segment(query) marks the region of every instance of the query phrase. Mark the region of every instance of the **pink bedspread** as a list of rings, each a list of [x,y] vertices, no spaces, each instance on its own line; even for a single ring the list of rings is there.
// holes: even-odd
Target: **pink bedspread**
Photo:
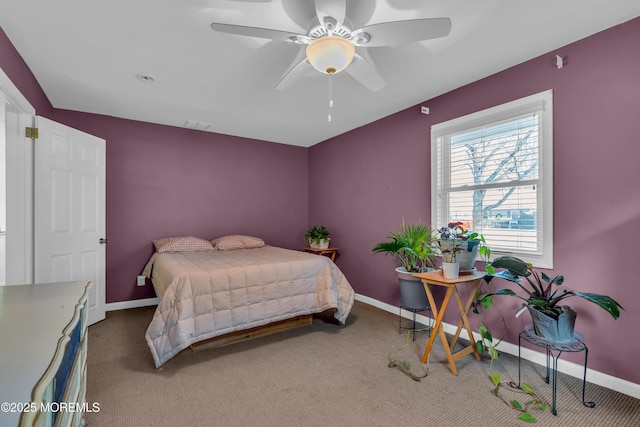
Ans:
[[[247,329],[302,315],[318,313],[331,308],[336,308],[335,318],[344,324],[354,302],[354,291],[340,270],[329,258],[266,245],[262,248],[225,251],[165,253],[155,253],[149,261],[143,274],[150,278],[161,300],[146,333],[146,339],[157,368],[183,349],[196,342],[239,330]]]

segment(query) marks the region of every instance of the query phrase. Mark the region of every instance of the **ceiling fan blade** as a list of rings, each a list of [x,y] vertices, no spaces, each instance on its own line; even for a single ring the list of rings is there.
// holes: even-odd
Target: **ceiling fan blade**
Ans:
[[[364,31],[369,34],[370,40],[366,43],[366,47],[391,46],[399,44],[427,40],[447,36],[451,29],[451,20],[448,18],[427,18],[421,19],[398,21],[374,24],[366,26],[356,32]]]
[[[335,19],[339,25],[344,22],[346,11],[346,0],[315,0],[316,13],[320,23],[322,24],[327,16]]]
[[[295,33],[284,31],[255,27],[218,23],[213,22],[211,25],[212,30],[225,33],[246,36],[282,41],[293,41],[296,37],[305,37]]]
[[[303,55],[302,59],[298,61],[299,55],[296,59],[293,66],[283,75],[275,87],[276,90],[284,90],[289,88],[299,81],[312,69],[311,65],[307,61],[306,55]],[[304,53],[304,49],[302,52]]]
[[[363,56],[356,53],[352,62],[346,69],[345,71],[370,90],[374,92],[380,90],[386,86],[386,83],[382,77],[371,63],[364,58]]]

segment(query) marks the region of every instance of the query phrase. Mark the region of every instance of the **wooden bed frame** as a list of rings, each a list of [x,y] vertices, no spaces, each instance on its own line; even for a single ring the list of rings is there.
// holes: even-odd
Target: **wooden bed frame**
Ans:
[[[313,315],[305,315],[296,317],[245,330],[237,331],[198,342],[189,346],[193,352],[197,349],[209,349],[221,347],[236,343],[266,336],[276,333],[297,328],[311,324],[313,320]]]

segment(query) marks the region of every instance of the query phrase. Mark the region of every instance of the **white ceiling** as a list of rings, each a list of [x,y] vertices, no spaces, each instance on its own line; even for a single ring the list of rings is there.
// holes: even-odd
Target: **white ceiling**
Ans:
[[[181,127],[189,120],[211,124],[207,131],[306,147],[361,126],[580,39],[640,15],[640,0],[348,0],[347,13],[355,29],[373,23],[417,18],[450,17],[453,30],[444,38],[398,46],[366,48],[387,86],[373,93],[344,72],[333,77],[334,107],[330,124],[327,120],[330,78],[315,71],[287,90],[273,89],[301,51],[299,45],[214,32],[210,28],[210,22],[255,26],[304,33],[315,12],[313,0],[122,0],[100,1],[74,0],[0,0],[0,24],[36,77],[54,107]],[[155,83],[144,83],[136,77],[140,73],[154,75]]]

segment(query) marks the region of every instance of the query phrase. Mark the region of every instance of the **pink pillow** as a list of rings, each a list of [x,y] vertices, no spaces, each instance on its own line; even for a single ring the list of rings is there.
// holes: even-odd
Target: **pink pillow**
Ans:
[[[215,250],[215,248],[211,242],[192,236],[188,236],[186,237],[171,237],[154,240],[153,243],[157,252],[186,252],[209,251]]]
[[[265,243],[261,238],[251,236],[241,235],[228,235],[226,236],[222,236],[215,239],[211,242],[217,250],[222,250],[247,249],[264,247]]]

